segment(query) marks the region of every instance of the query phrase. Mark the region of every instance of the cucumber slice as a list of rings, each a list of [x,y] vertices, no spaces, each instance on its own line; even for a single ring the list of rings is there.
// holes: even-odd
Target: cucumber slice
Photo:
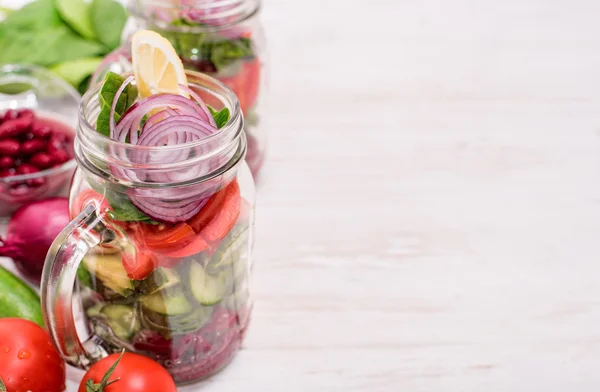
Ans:
[[[207,324],[210,320],[213,311],[213,307],[196,307],[190,312],[184,315],[172,316],[165,315],[154,312],[146,308],[142,308],[142,322],[145,327],[156,331],[167,337],[189,333],[198,330]]]
[[[180,283],[180,278],[174,270],[160,267],[155,270],[145,279],[139,285],[138,289],[142,294],[146,295],[150,295],[162,290],[165,290],[173,287]]]
[[[228,291],[228,281],[227,277],[231,275],[227,271],[223,271],[215,275],[209,275],[199,263],[192,263],[190,269],[190,287],[193,295],[197,301],[203,305],[214,305],[221,301]]]
[[[164,315],[179,315],[187,313],[191,311],[192,307],[186,298],[181,288],[176,287],[172,289],[160,291],[145,297],[141,298],[141,302],[142,306],[154,312]]]
[[[136,317],[135,310],[132,306],[117,304],[111,304],[103,307],[100,314],[105,316],[108,324],[116,335],[123,340],[128,340],[141,329],[141,326],[138,318]]]
[[[134,291],[134,284],[129,278],[122,264],[121,257],[119,254],[102,255],[88,255],[84,258],[83,263],[91,275],[100,280],[105,287],[125,297],[129,296]]]

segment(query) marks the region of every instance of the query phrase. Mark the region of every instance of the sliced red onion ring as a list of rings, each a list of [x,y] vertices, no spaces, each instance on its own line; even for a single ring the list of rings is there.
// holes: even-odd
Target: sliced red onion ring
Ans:
[[[203,116],[212,126],[216,128],[216,123],[213,118],[211,113],[206,105],[203,101],[199,96],[198,94],[188,87],[180,84],[179,87],[184,91],[188,93],[191,97],[195,99],[198,104],[199,104],[203,111],[205,116]]]
[[[215,122],[207,106],[197,94],[186,86],[180,86],[192,98],[188,98],[174,94],[160,94],[138,101],[127,110],[115,125],[114,117],[117,101],[127,86],[134,78],[129,76],[117,92],[111,106],[110,138],[124,143],[129,135],[129,144],[152,147],[180,145],[199,140],[218,132]],[[215,185],[207,185],[190,193],[183,189],[156,189],[149,193],[144,192],[140,189],[132,189],[129,193],[130,201],[144,213],[156,221],[173,223],[185,221],[197,214],[211,196],[210,189]],[[112,172],[120,178],[133,181],[148,181],[157,183],[180,182],[194,179],[215,169],[215,164],[221,164],[222,158],[217,163],[208,158],[206,162],[174,170],[162,170],[158,167],[151,170],[143,170],[132,168],[111,167]],[[124,147],[112,146],[113,153],[119,159],[134,164],[144,164],[184,162],[188,157],[209,152],[211,148],[207,145],[189,149],[167,150],[161,151],[147,150],[131,151]],[[141,124],[145,116],[149,116],[142,127]]]

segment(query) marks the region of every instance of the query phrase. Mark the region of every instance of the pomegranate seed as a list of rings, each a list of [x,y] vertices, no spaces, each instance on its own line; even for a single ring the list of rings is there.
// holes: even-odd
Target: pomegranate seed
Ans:
[[[0,126],[0,139],[10,138],[28,132],[31,127],[33,123],[33,119],[25,117],[23,118],[5,120]]]
[[[4,114],[2,118],[3,121],[6,121],[15,119],[18,117],[18,113],[16,110],[10,109],[4,113]]]
[[[0,158],[0,168],[5,169],[13,167],[15,163],[15,161],[12,157],[8,156],[3,156],[1,157]]]
[[[19,154],[20,150],[20,145],[18,141],[11,139],[8,139],[4,140],[0,140],[0,155],[10,156],[14,156]]]
[[[46,138],[52,135],[53,131],[51,127],[40,123],[34,123],[31,129],[31,134],[36,138]]]
[[[51,156],[46,153],[42,152],[39,152],[34,155],[33,155],[29,161],[29,165],[30,164],[40,169],[44,169],[49,167],[52,165],[53,161],[51,157]]]
[[[29,118],[33,119],[35,116],[33,111],[29,109],[22,109],[17,112],[17,118]]]
[[[22,164],[16,168],[16,173],[22,175],[26,174],[30,174],[38,172],[39,170],[35,167],[31,165],[27,164]]]
[[[63,163],[68,161],[71,157],[70,156],[66,151],[62,150],[57,150],[55,151],[49,154],[49,155],[55,167]]]
[[[26,155],[30,155],[42,150],[46,147],[46,142],[42,140],[38,139],[32,139],[34,140],[29,140],[24,142],[21,146],[21,153]]]
[[[57,151],[63,151],[65,147],[64,142],[60,139],[59,134],[54,134],[50,139],[47,145],[47,152],[52,154],[53,153]]]
[[[0,171],[0,178],[8,177],[14,174],[8,169],[3,169],[1,170]]]

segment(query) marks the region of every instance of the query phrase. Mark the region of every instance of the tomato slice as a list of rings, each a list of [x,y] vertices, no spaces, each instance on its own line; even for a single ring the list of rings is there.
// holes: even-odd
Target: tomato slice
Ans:
[[[223,200],[213,217],[204,227],[200,232],[200,235],[209,243],[223,239],[234,226],[240,214],[241,204],[241,200],[240,189],[237,180],[233,180],[225,189],[219,192],[224,192]]]
[[[196,235],[192,241],[192,242],[182,248],[162,253],[164,255],[168,257],[177,258],[182,258],[194,255],[202,252],[208,249],[208,244],[201,235]],[[159,264],[166,267],[173,266],[174,263],[165,263],[164,266],[159,259]]]
[[[156,257],[151,252],[131,249],[133,250],[128,250],[121,253],[123,267],[124,267],[129,278],[135,280],[144,280],[158,265]]]
[[[169,227],[163,224],[155,225],[141,223],[139,226],[138,237],[141,244],[152,250],[169,250],[181,248],[192,242],[195,235],[195,233],[191,226],[184,222],[183,222],[171,227]]]
[[[208,222],[213,219],[217,212],[221,208],[225,195],[225,188],[224,188],[212,196],[197,215],[192,218],[187,222],[197,234],[199,232],[204,228]]]
[[[103,195],[97,192],[92,189],[85,189],[76,196],[71,209],[71,219],[74,219],[88,204],[93,203],[100,212],[104,212],[110,209],[110,205],[106,199]]]
[[[232,89],[237,96],[242,110],[244,114],[248,114],[248,112],[254,105],[259,94],[260,82],[260,61],[258,57],[252,59],[244,62],[240,71],[236,74],[230,77],[223,77],[219,78],[222,82]]]

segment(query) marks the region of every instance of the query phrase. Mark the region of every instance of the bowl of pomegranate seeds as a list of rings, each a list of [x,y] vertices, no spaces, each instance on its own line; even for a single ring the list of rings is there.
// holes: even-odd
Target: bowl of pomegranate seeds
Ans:
[[[20,206],[31,201],[59,195],[66,195],[73,172],[76,166],[73,147],[78,106],[80,95],[68,84],[45,69],[27,65],[7,65],[0,68],[0,218],[7,217]]]

